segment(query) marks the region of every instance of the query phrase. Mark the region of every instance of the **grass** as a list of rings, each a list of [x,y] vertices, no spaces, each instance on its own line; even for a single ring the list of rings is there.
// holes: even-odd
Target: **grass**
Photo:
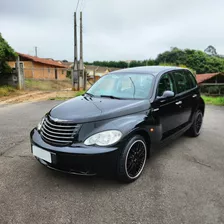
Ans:
[[[207,96],[203,95],[202,97],[204,100],[206,104],[210,104],[215,105],[224,106],[224,97],[222,96],[217,97]]]
[[[16,88],[9,86],[0,86],[0,97],[7,96],[8,96],[16,92],[18,90]]]
[[[82,95],[86,92],[84,91],[71,91],[67,92],[58,92],[55,97],[52,97],[48,99],[50,100],[66,100]]]
[[[25,89],[28,90],[32,90],[49,91],[55,91],[65,89],[71,89],[72,85],[71,84],[71,80],[41,80],[25,79]]]

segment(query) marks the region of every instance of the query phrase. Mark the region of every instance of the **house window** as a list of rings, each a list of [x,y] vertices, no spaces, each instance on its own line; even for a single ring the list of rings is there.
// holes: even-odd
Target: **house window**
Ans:
[[[48,68],[48,73],[50,73],[50,68]]]
[[[64,74],[64,70],[62,70],[62,74]]]

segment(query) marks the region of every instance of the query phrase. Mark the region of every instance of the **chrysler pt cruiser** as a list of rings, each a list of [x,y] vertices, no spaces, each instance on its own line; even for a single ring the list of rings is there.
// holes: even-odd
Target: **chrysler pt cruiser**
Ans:
[[[186,132],[191,136],[195,137],[200,134],[205,108],[204,102],[200,95],[199,88],[194,76],[189,70],[175,67],[151,66],[147,67],[140,67],[121,70],[109,73],[100,79],[84,94],[62,103],[50,110],[42,119],[36,128],[33,129],[30,134],[32,153],[40,163],[52,169],[73,174],[86,175],[93,175],[112,171],[121,180],[127,182],[131,182],[137,179],[141,174],[152,149],[159,143],[169,140]]]

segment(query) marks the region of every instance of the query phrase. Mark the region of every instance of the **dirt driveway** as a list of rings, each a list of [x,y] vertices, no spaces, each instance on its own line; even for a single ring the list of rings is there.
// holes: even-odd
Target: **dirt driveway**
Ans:
[[[69,98],[74,97],[75,93],[74,91],[68,90],[63,90],[59,91],[23,91],[18,93],[18,95],[9,96],[3,97],[0,98],[0,104],[8,104],[26,102],[34,102],[52,99],[63,98]]]

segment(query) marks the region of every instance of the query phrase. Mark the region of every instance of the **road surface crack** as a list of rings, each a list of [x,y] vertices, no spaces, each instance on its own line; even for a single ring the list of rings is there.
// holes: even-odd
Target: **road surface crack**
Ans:
[[[24,155],[19,155],[11,156],[7,155],[3,155],[0,157],[9,158],[13,158],[17,157],[26,158],[33,158],[33,156],[30,156],[26,155],[28,156]]]
[[[199,164],[206,167],[211,168],[213,168],[211,166],[205,163],[200,161],[194,157],[190,155],[186,154],[185,154],[189,159],[191,161]]]
[[[20,144],[26,140],[26,139],[26,138],[19,141],[13,143],[12,146],[11,146],[4,151],[5,152],[0,152],[0,157],[5,155],[5,153],[6,153],[12,149],[19,144]]]

